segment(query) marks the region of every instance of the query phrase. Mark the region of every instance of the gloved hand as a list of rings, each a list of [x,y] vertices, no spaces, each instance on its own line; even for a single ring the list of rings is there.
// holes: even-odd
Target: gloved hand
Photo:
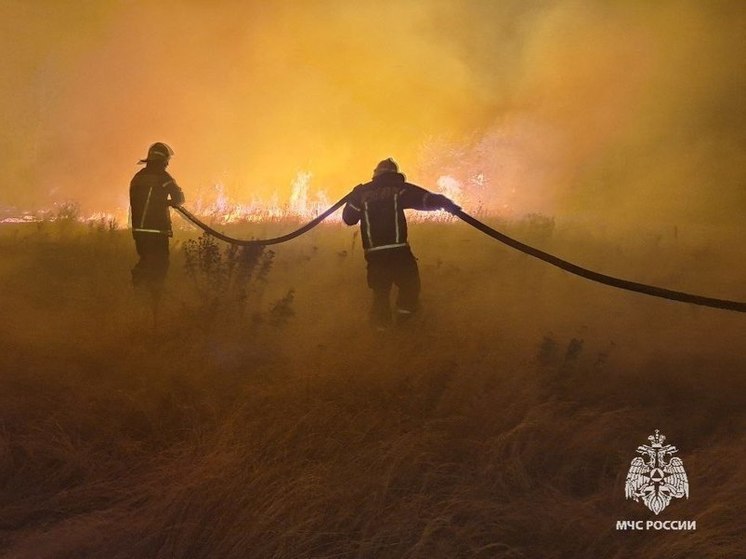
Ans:
[[[433,196],[434,200],[436,206],[450,213],[453,213],[461,209],[458,205],[444,195],[438,194]]]

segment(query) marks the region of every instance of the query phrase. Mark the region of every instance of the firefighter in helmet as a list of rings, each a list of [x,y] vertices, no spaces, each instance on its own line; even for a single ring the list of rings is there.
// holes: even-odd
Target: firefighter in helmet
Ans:
[[[130,185],[130,207],[131,225],[139,260],[132,270],[132,281],[136,289],[143,289],[151,294],[154,306],[158,304],[169,265],[169,238],[172,234],[169,206],[181,206],[185,200],[183,192],[166,169],[174,150],[164,143],[158,142],[151,145],[145,159],[138,161],[146,166],[134,175]]]
[[[444,195],[429,192],[421,187],[408,183],[393,159],[389,158],[380,162],[374,170],[372,181],[359,185],[353,189],[343,211],[343,220],[348,225],[354,225],[360,222],[362,243],[365,253],[368,286],[373,290],[373,302],[370,313],[371,323],[379,330],[385,330],[391,323],[390,291],[394,284],[398,287],[395,312],[397,322],[408,319],[418,308],[420,281],[418,267],[407,240],[407,223],[403,210],[410,209],[429,211],[442,209],[451,212],[460,208]]]

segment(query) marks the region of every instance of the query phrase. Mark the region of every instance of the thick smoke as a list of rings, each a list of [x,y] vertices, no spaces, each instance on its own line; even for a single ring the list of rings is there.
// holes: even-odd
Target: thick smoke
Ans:
[[[171,168],[189,195],[221,183],[236,198],[288,196],[297,171],[311,171],[313,185],[335,196],[368,177],[377,160],[393,155],[411,179],[433,188],[447,184],[470,204],[520,213],[537,212],[563,216],[589,215],[609,223],[694,222],[740,225],[746,201],[744,61],[746,10],[740,2],[668,2],[524,1],[459,3],[424,0],[387,2],[172,2],[4,2],[0,8],[3,125],[0,203],[36,207],[75,198],[91,209],[125,205],[128,180],[151,141],[168,141],[177,152]]]

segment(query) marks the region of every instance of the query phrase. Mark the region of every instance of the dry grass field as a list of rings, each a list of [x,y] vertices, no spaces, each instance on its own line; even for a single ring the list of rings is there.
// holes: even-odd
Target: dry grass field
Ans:
[[[174,239],[167,293],[157,326],[128,283],[135,252],[128,231],[59,222],[4,226],[0,238],[0,557],[17,559],[152,558],[527,558],[738,558],[746,551],[743,518],[746,507],[746,323],[743,315],[660,300],[593,284],[516,253],[458,222],[412,224],[411,241],[423,278],[423,312],[411,323],[381,335],[368,329],[363,257],[352,230],[332,223],[255,258],[251,270],[221,244],[206,265],[205,250],[191,245],[193,268],[187,270],[184,248],[198,234],[181,230]],[[579,225],[520,222],[498,224],[505,233],[592,269],[665,287],[738,300],[746,299],[743,252],[728,231],[638,231],[628,235],[594,232]],[[691,485],[689,500],[676,499],[658,517],[624,496],[625,475],[636,450],[656,428],[679,448]],[[616,520],[697,520],[696,532],[617,532]],[[236,226],[230,232],[245,236],[290,230],[294,224]]]

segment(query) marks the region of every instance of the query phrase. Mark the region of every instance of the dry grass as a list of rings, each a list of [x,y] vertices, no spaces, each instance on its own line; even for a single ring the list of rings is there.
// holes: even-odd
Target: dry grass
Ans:
[[[0,293],[4,317],[0,327],[0,551],[6,558],[457,558],[739,557],[746,548],[742,527],[746,493],[746,438],[744,317],[620,292],[577,279],[516,254],[458,224],[414,225],[412,238],[424,281],[424,312],[408,328],[377,336],[366,327],[368,297],[361,254],[349,231],[332,224],[278,249],[265,281],[251,280],[246,291],[225,290],[213,301],[190,283],[179,248],[173,251],[170,292],[156,332],[127,283],[135,254],[127,232],[68,228],[63,233],[48,225],[1,232]],[[726,244],[641,235],[612,243],[560,225],[551,233],[521,223],[513,229],[523,239],[597,269],[642,281],[744,300],[742,258]],[[657,427],[679,448],[691,482],[691,499],[672,503],[661,518],[697,520],[698,531],[690,533],[618,533],[615,520],[651,518],[643,505],[624,500],[623,481],[636,447]],[[292,289],[294,297],[281,303],[283,320],[272,320],[272,310]]]

